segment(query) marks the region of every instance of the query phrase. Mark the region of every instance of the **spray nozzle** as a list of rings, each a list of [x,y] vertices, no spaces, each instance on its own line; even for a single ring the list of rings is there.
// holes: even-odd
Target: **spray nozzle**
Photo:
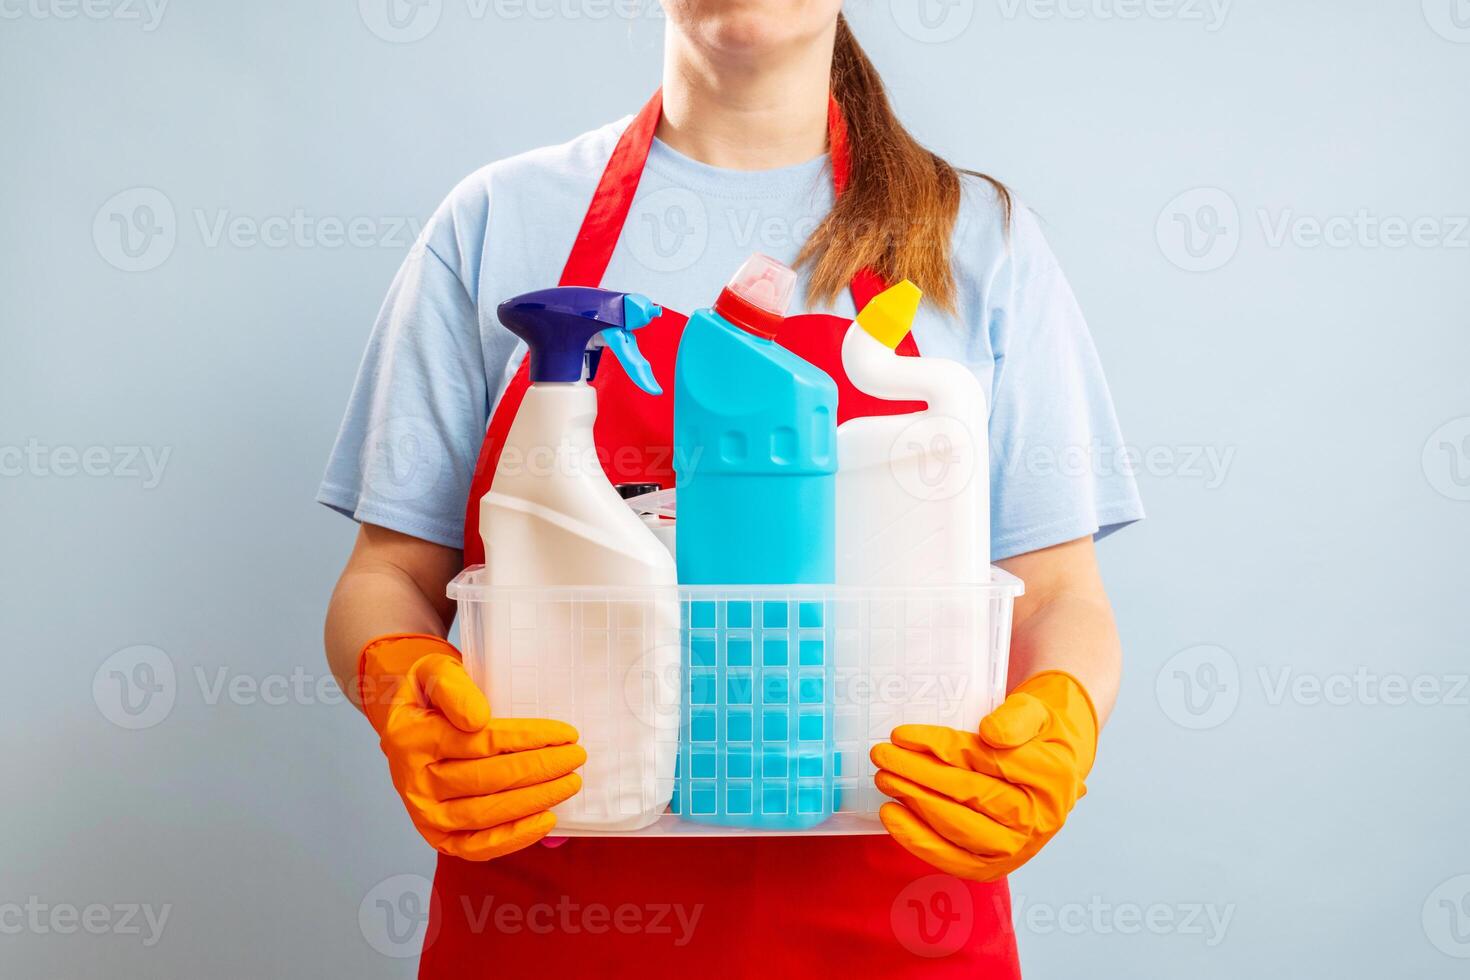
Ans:
[[[585,366],[590,364],[595,373],[598,349],[604,345],[616,355],[631,380],[653,396],[663,394],[650,365],[639,351],[633,333],[661,315],[662,309],[644,296],[590,287],[558,287],[520,295],[499,305],[497,318],[514,334],[526,342],[530,353],[530,380],[534,382],[576,382],[583,379]]]

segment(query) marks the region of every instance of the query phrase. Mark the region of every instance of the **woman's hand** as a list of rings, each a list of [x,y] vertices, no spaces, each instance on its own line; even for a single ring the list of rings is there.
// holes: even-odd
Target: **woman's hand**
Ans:
[[[486,699],[463,668],[458,651],[446,641],[431,635],[390,635],[369,642],[359,658],[358,685],[362,708],[380,737],[393,780],[414,825],[429,844],[441,852],[469,860],[485,861],[519,850],[546,836],[556,824],[550,809],[580,790],[581,778],[573,771],[587,760],[575,729],[561,722],[536,719],[492,719]]]
[[[969,880],[988,881],[1004,876],[1027,862],[1059,831],[1075,803],[1086,791],[1083,781],[1093,765],[1098,734],[1098,720],[1087,693],[1077,680],[1062,671],[1047,671],[1027,679],[980,725],[978,735],[938,726],[906,725],[894,729],[891,742],[875,746],[870,756],[880,770],[874,779],[879,790],[898,801],[884,804],[879,813],[886,830],[907,850],[939,869]]]

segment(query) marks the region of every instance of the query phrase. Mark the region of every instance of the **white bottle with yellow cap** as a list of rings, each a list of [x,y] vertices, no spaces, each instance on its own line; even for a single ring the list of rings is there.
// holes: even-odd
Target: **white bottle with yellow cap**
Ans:
[[[871,300],[845,335],[842,351],[843,366],[853,384],[867,394],[884,399],[924,401],[928,408],[911,414],[854,418],[838,427],[837,528],[837,577],[839,585],[955,585],[989,582],[989,513],[988,414],[985,393],[974,373],[958,362],[937,358],[900,356],[895,349],[911,327],[923,293],[907,279]]]

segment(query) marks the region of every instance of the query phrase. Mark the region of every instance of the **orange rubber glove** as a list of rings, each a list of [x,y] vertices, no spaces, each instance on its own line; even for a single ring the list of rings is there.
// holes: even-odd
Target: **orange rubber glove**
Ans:
[[[581,778],[573,771],[587,760],[575,729],[561,722],[536,719],[492,719],[487,700],[464,669],[458,651],[444,639],[426,635],[390,635],[368,642],[359,659],[358,682],[360,699],[388,760],[392,780],[420,834],[439,852],[470,860],[487,860],[519,850],[546,836],[555,827],[555,816],[548,811],[580,790]]]
[[[1095,758],[1099,722],[1089,697],[1077,679],[1061,671],[1047,671],[1026,680],[980,724],[978,735],[941,726],[903,725],[892,731],[892,742],[875,745],[870,756],[879,770],[874,779],[880,791],[898,801],[883,804],[879,815],[886,829],[904,848],[938,869],[965,879],[987,881],[1000,878],[1027,862],[1059,831],[1075,803],[1086,793],[1084,782]]]

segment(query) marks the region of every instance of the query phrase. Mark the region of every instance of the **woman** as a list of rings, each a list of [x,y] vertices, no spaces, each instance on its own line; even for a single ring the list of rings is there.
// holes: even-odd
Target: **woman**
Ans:
[[[464,181],[439,209],[397,276],[375,329],[319,499],[363,524],[328,611],[325,643],[335,676],[363,702],[413,824],[441,854],[421,976],[648,975],[671,965],[709,977],[780,973],[1012,977],[1018,975],[1005,877],[1054,836],[1080,794],[1120,678],[1120,646],[1093,552],[1094,538],[1142,516],[1132,479],[1035,464],[1046,455],[1122,444],[1095,353],[1075,302],[1031,216],[990,180],[962,173],[922,149],[893,117],[879,79],[840,15],[840,0],[669,0],[663,91],[635,118],[487,167]],[[555,826],[548,809],[576,792],[584,754],[571,727],[554,719],[493,719],[444,636],[453,614],[444,585],[479,554],[477,507],[526,379],[521,354],[494,316],[499,301],[558,281],[642,292],[675,311],[707,306],[731,272],[754,250],[801,266],[808,308],[850,316],[885,283],[912,278],[929,296],[905,351],[969,364],[991,396],[993,556],[1028,586],[1015,614],[1010,697],[974,732],[906,726],[874,751],[889,837],[666,840],[573,839],[558,847],[536,846]],[[670,482],[667,430],[604,403],[598,423],[613,480]],[[831,342],[794,337],[818,363],[835,360]]]

